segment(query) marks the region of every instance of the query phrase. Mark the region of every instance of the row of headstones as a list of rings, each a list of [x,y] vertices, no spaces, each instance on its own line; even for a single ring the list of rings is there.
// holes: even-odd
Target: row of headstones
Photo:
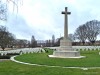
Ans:
[[[15,53],[22,54],[35,53],[45,53],[45,50],[41,48],[41,49],[36,50],[34,49],[21,49],[9,51],[0,51],[0,55],[3,56],[3,55],[12,54],[10,53],[14,54]]]
[[[89,51],[94,50],[100,50],[100,46],[72,46],[73,49],[78,51],[83,50],[81,51],[87,50],[85,51],[91,50]],[[58,47],[49,47],[47,48],[54,49],[58,50],[60,48]]]
[[[96,50],[100,50],[100,46],[73,46],[73,49],[75,49],[79,51],[87,51]]]
[[[28,50],[24,51],[20,51],[20,55],[23,54],[35,53],[45,53],[45,50],[44,49],[40,49],[37,51],[32,51]]]
[[[100,49],[100,46],[72,46],[73,49],[94,49],[92,50]]]
[[[7,51],[0,51],[1,52],[6,52],[10,53],[22,51],[37,51],[43,48],[25,48],[23,49],[19,49]]]
[[[79,49],[75,49],[73,50],[80,51],[89,51],[98,50],[99,52],[100,48],[82,48],[84,49],[81,48]]]

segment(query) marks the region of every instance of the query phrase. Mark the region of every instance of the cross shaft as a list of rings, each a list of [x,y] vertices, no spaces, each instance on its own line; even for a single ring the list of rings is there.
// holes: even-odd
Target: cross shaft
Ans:
[[[65,11],[64,11],[61,13],[65,15],[64,26],[64,39],[67,39],[68,37],[68,14],[70,14],[72,13],[67,11],[67,7],[65,7]]]

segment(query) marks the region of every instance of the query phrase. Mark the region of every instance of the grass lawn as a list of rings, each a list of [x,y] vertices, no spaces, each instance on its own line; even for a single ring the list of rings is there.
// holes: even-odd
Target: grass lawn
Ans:
[[[0,62],[0,75],[100,75],[100,69],[93,69],[85,70],[79,69],[75,69],[61,68],[56,68],[58,67],[54,68],[56,67],[52,68],[54,67],[49,67],[35,66],[26,65],[20,64],[10,61],[3,61],[5,62]]]
[[[1,62],[0,63],[0,75],[100,75],[100,69],[90,69],[86,70],[78,69],[70,69],[66,68],[54,67],[49,67],[39,66],[35,66],[20,64],[13,62],[9,60]],[[82,55],[86,56],[86,58],[80,59],[64,59],[52,58],[48,58],[48,56],[46,56],[50,53],[45,53],[39,54],[41,53],[25,54],[21,55],[17,57],[16,58],[16,59],[21,61],[33,63],[40,64],[54,65],[61,66],[86,66],[86,67],[91,66],[100,66],[100,56],[98,54],[99,51],[82,51],[81,54]]]
[[[81,51],[81,55],[84,56],[86,56],[86,58],[75,59],[63,58],[50,58],[48,57],[49,53],[40,53],[26,54],[16,57],[15,59],[23,62],[26,62],[34,64],[50,65],[53,66],[60,66],[75,67],[100,67],[100,58],[99,51]],[[51,52],[50,54],[52,54]]]

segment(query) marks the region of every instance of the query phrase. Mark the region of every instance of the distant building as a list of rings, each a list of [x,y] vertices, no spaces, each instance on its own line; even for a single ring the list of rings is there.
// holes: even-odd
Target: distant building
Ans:
[[[19,48],[25,48],[29,47],[29,43],[31,42],[25,39],[16,39],[16,47]]]
[[[46,45],[46,41],[42,40],[37,40],[37,46],[39,47],[43,46],[44,48]]]

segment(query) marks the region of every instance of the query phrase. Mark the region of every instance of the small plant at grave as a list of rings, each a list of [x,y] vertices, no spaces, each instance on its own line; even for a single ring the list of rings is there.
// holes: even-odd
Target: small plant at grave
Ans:
[[[48,53],[48,48],[44,48],[45,52]]]
[[[94,50],[93,48],[92,50]]]
[[[98,51],[98,48],[95,49]]]
[[[83,50],[86,51],[86,48]]]
[[[79,50],[82,51],[82,49]]]
[[[21,56],[23,53],[22,49],[19,53]]]
[[[52,53],[53,51],[53,50],[48,48],[44,48],[45,52],[48,53]]]
[[[76,51],[79,51],[79,49],[76,49]]]
[[[43,52],[41,48],[40,52],[42,53]]]
[[[88,47],[88,51],[90,51],[90,49]]]

